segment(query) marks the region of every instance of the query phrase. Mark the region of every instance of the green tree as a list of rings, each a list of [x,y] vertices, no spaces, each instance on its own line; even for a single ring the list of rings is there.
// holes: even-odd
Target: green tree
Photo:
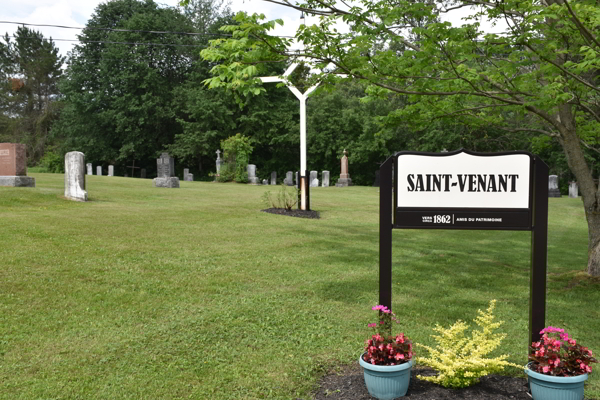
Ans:
[[[49,133],[52,123],[57,117],[60,109],[58,81],[62,74],[62,68],[65,58],[60,56],[54,42],[50,39],[45,39],[41,33],[24,27],[18,27],[13,41],[7,33],[0,42],[0,124],[1,140],[26,144],[29,163],[35,164],[44,154],[49,138]]]
[[[248,174],[246,169],[253,149],[250,138],[237,133],[234,137],[233,135],[220,143],[224,151],[225,168],[236,182],[240,183],[244,183],[248,181]]]
[[[500,2],[463,1],[363,0],[358,7],[340,9],[334,1],[310,0],[292,3],[269,1],[321,16],[318,24],[299,27],[296,37],[304,43],[305,50],[300,53],[311,65],[322,68],[333,63],[336,72],[346,76],[324,73],[314,77],[329,86],[343,80],[359,80],[369,84],[368,95],[374,99],[393,94],[406,97],[407,105],[388,114],[389,121],[410,119],[416,123],[448,118],[482,129],[493,127],[514,132],[539,133],[558,140],[570,169],[577,179],[582,195],[588,224],[589,240],[587,272],[594,276],[600,276],[600,193],[583,148],[597,146],[600,118],[598,75],[600,42],[596,35],[600,24],[600,8],[596,2],[586,0],[535,2],[508,0]],[[238,25],[227,27],[233,38],[216,40],[202,54],[206,59],[223,62],[212,70],[216,76],[206,82],[211,87],[236,88],[242,100],[264,91],[258,77],[265,62],[279,62],[299,54],[289,51],[291,39],[267,35],[276,22],[262,22],[264,16],[239,13],[236,17]],[[451,9],[473,7],[479,10],[472,18],[457,26],[440,18]],[[480,30],[479,16],[508,26],[502,33],[487,33]],[[347,32],[335,30],[335,23],[340,17],[350,26]]]
[[[193,32],[192,22],[175,8],[164,8],[149,0],[116,0],[99,5],[80,36],[80,44],[75,47],[61,87],[65,97],[65,109],[56,128],[56,134],[66,137],[65,149],[83,151],[91,162],[125,162],[133,159],[140,160],[151,168],[155,166],[154,159],[159,151],[172,142],[181,129],[172,106],[177,90],[187,79],[198,50],[196,37],[170,32]]]

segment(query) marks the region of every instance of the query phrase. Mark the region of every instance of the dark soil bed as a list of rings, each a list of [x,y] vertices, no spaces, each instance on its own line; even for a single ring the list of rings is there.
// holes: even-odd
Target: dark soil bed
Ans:
[[[460,389],[448,389],[435,384],[417,379],[415,375],[430,375],[434,373],[431,369],[424,367],[415,367],[412,371],[409,389],[405,397],[409,400],[452,400],[456,399],[479,400],[531,400],[528,390],[526,378],[491,375],[481,378],[481,382],[471,387]],[[355,366],[345,367],[324,377],[321,381],[319,390],[315,395],[315,400],[369,400],[373,399],[369,394],[364,383],[362,368],[357,365]]]
[[[294,217],[314,219],[319,219],[320,217],[318,211],[293,209],[288,211],[287,209],[281,208],[268,208],[270,209],[260,210],[263,212]]]

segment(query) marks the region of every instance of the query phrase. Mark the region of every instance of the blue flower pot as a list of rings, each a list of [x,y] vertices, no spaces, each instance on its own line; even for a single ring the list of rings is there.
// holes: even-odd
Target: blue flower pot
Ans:
[[[387,366],[373,365],[364,361],[362,354],[359,358],[359,364],[364,368],[364,378],[369,394],[374,397],[381,400],[391,400],[405,395],[409,386],[413,361],[393,366]]]
[[[586,374],[570,377],[561,377],[542,374],[529,369],[529,363],[524,370],[527,375],[532,396],[534,400],[583,400],[584,396],[584,382],[588,379],[588,374]]]

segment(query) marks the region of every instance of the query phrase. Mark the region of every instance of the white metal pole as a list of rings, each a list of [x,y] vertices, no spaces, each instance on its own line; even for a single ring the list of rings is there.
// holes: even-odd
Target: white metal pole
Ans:
[[[305,177],[301,181],[301,210],[306,210],[306,191],[305,186],[307,182],[308,177],[304,175],[306,170],[306,97],[302,96],[299,100],[300,100],[300,169],[300,175]]]

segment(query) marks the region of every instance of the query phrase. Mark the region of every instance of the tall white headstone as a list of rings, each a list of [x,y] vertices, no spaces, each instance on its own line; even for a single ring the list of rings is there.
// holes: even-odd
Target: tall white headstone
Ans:
[[[319,185],[319,181],[317,177],[318,172],[316,171],[310,171],[310,175],[309,180],[310,187],[318,187]]]
[[[329,187],[330,183],[330,172],[328,171],[322,171],[322,187]]]
[[[294,184],[293,175],[294,175],[292,171],[287,171],[286,176],[286,177],[284,180],[284,184],[288,186],[293,186]]]
[[[272,185],[276,185],[277,183],[277,172],[275,171],[274,170],[271,174],[271,180],[270,184]]]
[[[74,151],[65,154],[65,189],[64,196],[68,199],[78,201],[87,201],[87,192],[85,189],[85,172],[84,174],[85,157],[83,153]]]
[[[248,178],[249,184],[260,184],[260,181],[258,177],[256,177],[256,165],[250,164],[248,164],[247,167]]]
[[[109,165],[108,168],[108,176],[114,176],[114,167],[113,165]]]
[[[573,181],[569,183],[569,197],[572,198],[577,198],[579,195],[578,190],[578,186],[577,182]]]
[[[87,170],[87,175],[93,175],[93,171],[91,162],[86,164]]]
[[[101,176],[102,176],[102,166],[97,166],[96,171],[97,169],[97,171],[96,175]]]

